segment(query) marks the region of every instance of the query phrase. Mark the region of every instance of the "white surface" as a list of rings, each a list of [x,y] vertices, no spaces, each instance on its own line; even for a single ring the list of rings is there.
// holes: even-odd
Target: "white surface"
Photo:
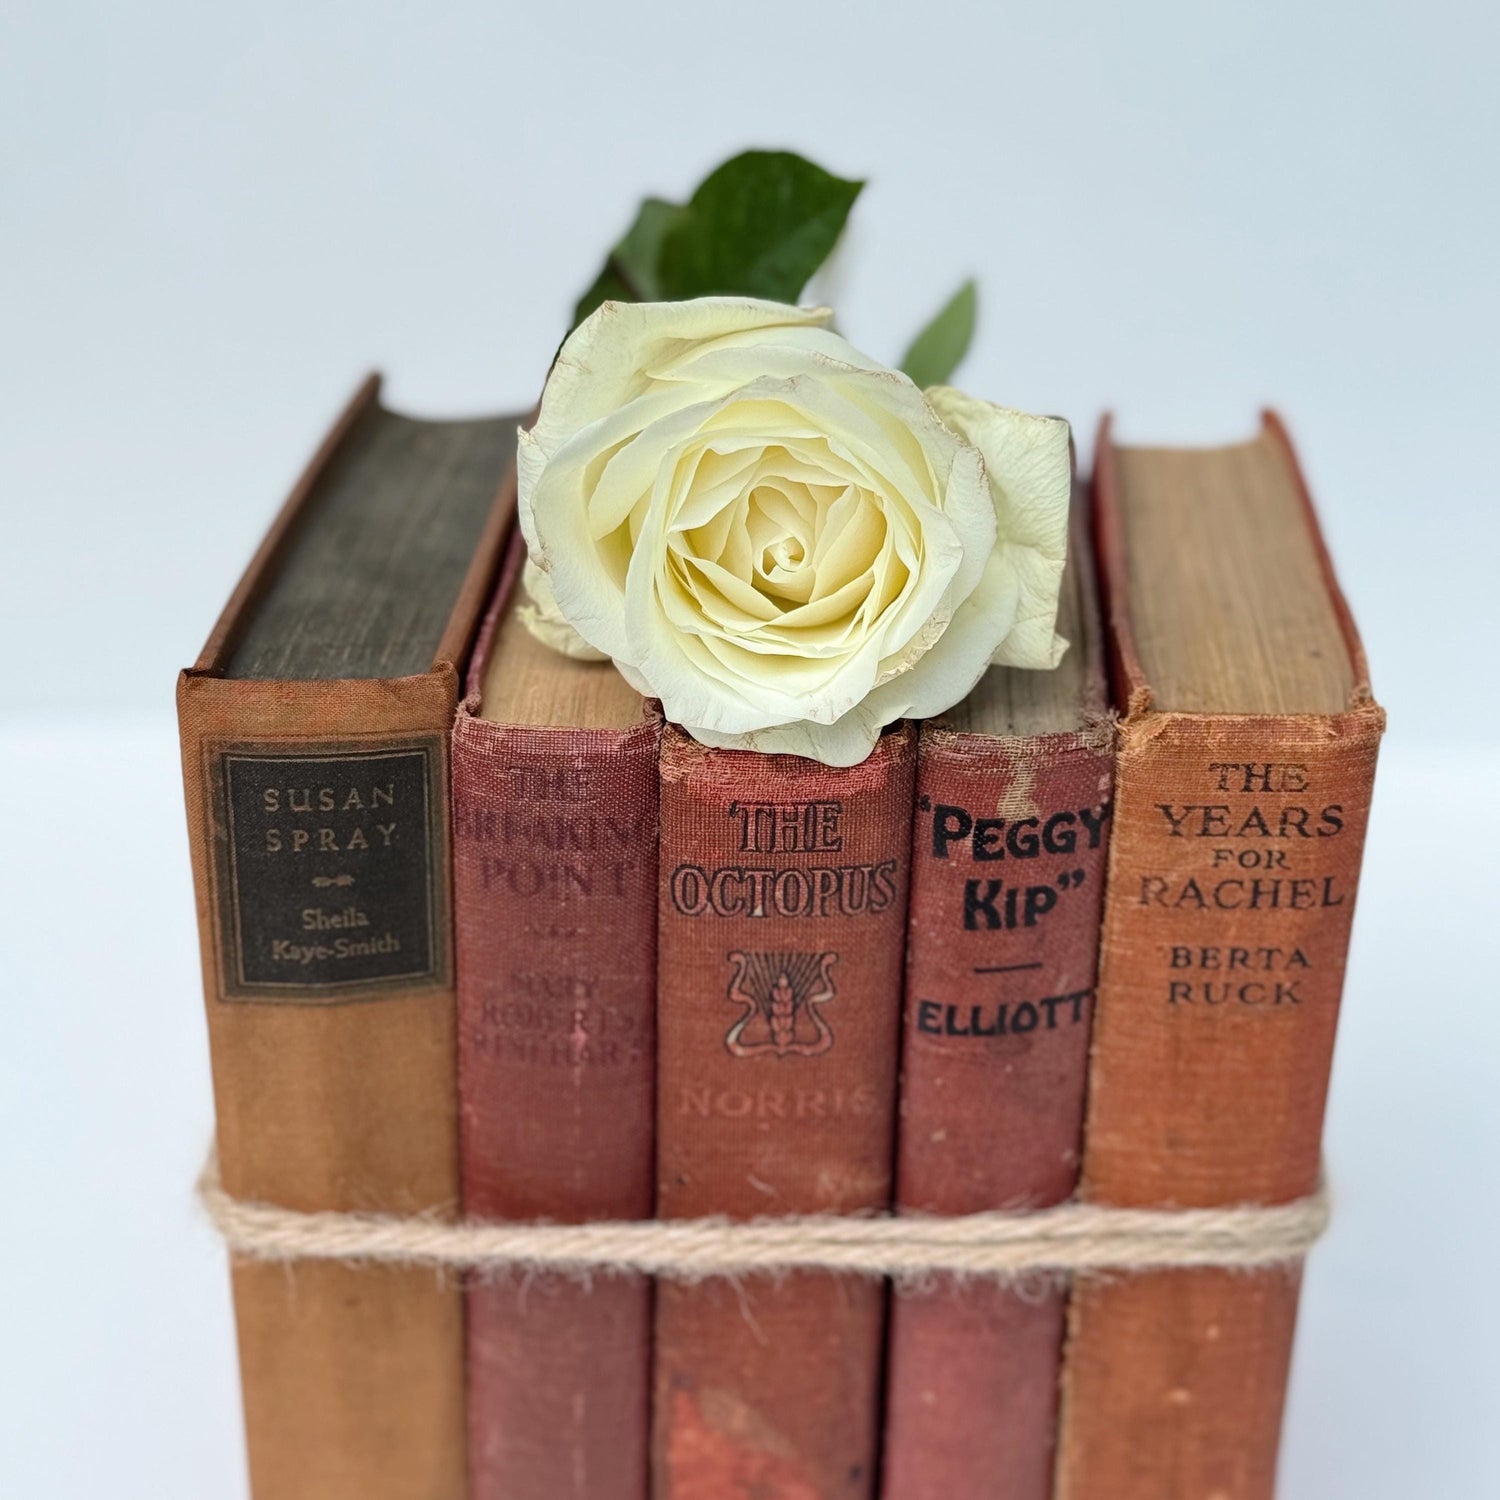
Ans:
[[[870,183],[830,292],[855,343],[889,358],[966,272],[981,279],[982,329],[962,382],[982,395],[1073,417],[1086,455],[1097,411],[1115,405],[1127,439],[1210,442],[1242,433],[1267,398],[1290,417],[1391,715],[1328,1132],[1341,1213],[1310,1271],[1287,1437],[1283,1500],[1491,1500],[1500,1490],[1494,1278],[1497,1018],[1491,950],[1496,771],[1494,405],[1500,372],[1500,107],[1493,81],[1498,12],[1481,3],[1043,4],[607,4],[496,6],[80,4],[11,0],[0,27],[0,908],[5,1038],[0,1061],[0,1241],[0,1496],[220,1500],[241,1493],[238,1421],[224,1269],[186,1196],[211,1116],[170,693],[290,479],[364,367],[385,366],[392,400],[435,413],[521,405],[534,393],[574,298],[643,191],[678,194],[739,145],[787,143]]]

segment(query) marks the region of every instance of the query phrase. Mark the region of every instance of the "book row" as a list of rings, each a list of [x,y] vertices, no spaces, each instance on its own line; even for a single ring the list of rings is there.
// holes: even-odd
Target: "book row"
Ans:
[[[284,508],[178,694],[223,1181],[234,1197],[297,1209],[555,1222],[1044,1208],[1074,1198],[1124,1208],[1288,1203],[1311,1193],[1382,715],[1286,434],[1272,416],[1249,442],[1200,450],[1125,448],[1101,429],[1090,495],[1078,494],[1058,626],[1071,647],[1055,672],[996,669],[942,718],[892,728],[858,767],[704,747],[661,718],[611,667],[556,655],[527,630],[512,468],[517,417],[428,423],[385,410],[371,379],[341,417]],[[826,1271],[685,1283],[626,1275],[436,1277],[429,1268],[237,1260],[232,1264],[251,1477],[256,1499],[828,1500],[1269,1498],[1298,1296],[1298,1267],[888,1285]]]

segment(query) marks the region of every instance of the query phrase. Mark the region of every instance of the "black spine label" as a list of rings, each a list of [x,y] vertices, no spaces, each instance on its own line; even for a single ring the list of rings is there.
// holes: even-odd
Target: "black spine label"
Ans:
[[[289,747],[220,746],[211,761],[216,813],[223,990],[226,1000],[331,1003],[448,984],[445,892],[447,859],[440,741],[428,737],[377,749],[324,745]]]

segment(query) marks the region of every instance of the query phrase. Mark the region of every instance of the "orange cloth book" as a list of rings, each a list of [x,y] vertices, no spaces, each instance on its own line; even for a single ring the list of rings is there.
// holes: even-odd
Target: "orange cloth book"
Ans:
[[[1113,838],[1102,937],[1081,1190],[1088,1200],[1112,1205],[1198,1207],[1292,1202],[1316,1188],[1324,1107],[1383,713],[1372,700],[1365,661],[1284,428],[1270,415],[1251,441],[1213,450],[1117,448],[1106,421],[1095,458],[1095,520],[1120,731]],[[1270,1500],[1297,1303],[1299,1267],[1257,1271],[1179,1270],[1079,1281],[1071,1303],[1059,1449],[1057,1500]]]
[[[194,665],[179,678],[178,707],[223,1185],[232,1196],[302,1210],[453,1215],[459,1199],[451,915],[447,749],[461,671],[492,584],[515,496],[501,484],[514,455],[516,416],[447,422],[412,419],[382,407],[376,377],[362,386],[296,486]],[[245,1260],[232,1264],[251,1487],[256,1500],[460,1500],[465,1491],[462,1306],[457,1280],[412,1267]]]

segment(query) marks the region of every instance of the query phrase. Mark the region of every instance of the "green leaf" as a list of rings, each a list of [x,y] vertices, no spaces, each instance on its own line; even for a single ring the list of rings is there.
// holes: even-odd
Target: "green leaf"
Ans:
[[[965,356],[974,333],[977,311],[977,288],[973,279],[966,281],[912,342],[902,360],[900,367],[920,389],[947,383]]]
[[[683,214],[668,225],[660,245],[659,287],[662,297],[679,299],[718,294],[745,295],[792,303],[833,248],[864,183],[837,177],[792,152],[748,151],[718,166],[696,189]]]
[[[682,207],[660,199],[648,198],[641,203],[634,222],[609,254],[596,279],[576,305],[573,324],[575,328],[605,300],[629,301],[660,300],[663,296],[658,277],[658,265],[662,240],[669,228],[685,211]]]

